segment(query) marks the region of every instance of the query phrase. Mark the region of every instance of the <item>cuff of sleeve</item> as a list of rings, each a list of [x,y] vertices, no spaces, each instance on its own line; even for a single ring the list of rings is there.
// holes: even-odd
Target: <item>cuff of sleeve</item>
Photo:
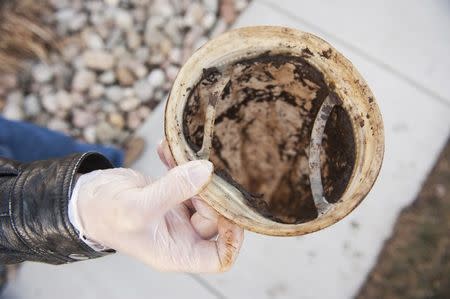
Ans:
[[[114,250],[98,252],[79,239],[78,232],[69,220],[68,209],[69,200],[76,183],[76,175],[89,173],[95,170],[113,168],[112,164],[101,154],[90,152],[82,154],[76,154],[62,158],[43,161],[37,161],[25,165],[20,169],[10,197],[11,224],[17,236],[28,250],[30,255],[28,259],[53,264],[59,264],[100,257],[112,252]]]
[[[111,248],[104,246],[97,242],[88,238],[85,233],[80,217],[78,210],[78,198],[80,188],[87,182],[97,175],[96,171],[90,173],[84,174],[79,177],[70,197],[68,207],[68,214],[69,220],[74,227],[78,232],[79,238],[86,244],[95,251],[100,252],[104,251],[111,250]]]

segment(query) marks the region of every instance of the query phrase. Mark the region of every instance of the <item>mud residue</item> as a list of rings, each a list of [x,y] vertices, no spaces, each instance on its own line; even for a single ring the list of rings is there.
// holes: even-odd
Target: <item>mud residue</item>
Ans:
[[[326,58],[329,59],[331,57],[332,53],[332,49],[330,48],[327,50],[322,51],[321,55],[320,53],[321,56]]]
[[[321,72],[307,62],[304,58],[290,55],[273,55],[266,53],[255,58],[240,61],[221,69],[213,68],[205,70],[198,84],[191,90],[184,114],[184,132],[190,146],[195,150],[201,149],[204,128],[205,112],[211,93],[216,85],[223,86],[221,95],[216,105],[216,115],[211,157],[217,173],[241,191],[249,205],[265,217],[284,223],[300,223],[312,220],[317,217],[309,181],[308,152],[311,132],[315,118],[322,103],[330,92],[329,88]],[[330,198],[338,200],[345,188],[353,167],[354,153],[354,144],[349,140],[341,138],[352,134],[352,129],[344,119],[346,115],[337,110],[332,115],[333,122],[328,123],[325,131],[328,144],[324,143],[323,171],[327,171],[324,178],[325,192]],[[346,153],[334,158],[329,158],[337,151],[335,147],[341,148]],[[342,125],[341,133],[335,134],[335,128]],[[346,158],[353,159],[345,165],[341,165]]]

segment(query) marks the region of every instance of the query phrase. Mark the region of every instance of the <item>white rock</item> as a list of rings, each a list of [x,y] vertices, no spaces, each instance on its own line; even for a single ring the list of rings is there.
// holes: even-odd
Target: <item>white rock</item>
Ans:
[[[117,130],[108,123],[106,122],[100,122],[96,127],[96,135],[101,142],[108,143],[112,141],[116,136],[118,134]]]
[[[99,76],[99,81],[104,84],[110,84],[114,83],[116,79],[113,71],[107,71],[103,73]]]
[[[89,90],[89,97],[92,99],[98,99],[102,96],[104,95],[105,91],[105,87],[102,85],[97,83],[92,85]]]
[[[160,15],[156,15],[152,17],[147,19],[145,30],[154,30],[158,31],[159,30],[163,27],[166,22],[166,18]]]
[[[63,109],[64,110],[68,110],[72,108],[73,106],[73,101],[71,96],[67,91],[63,90],[59,90],[56,94],[56,99],[59,107]]]
[[[214,24],[216,21],[216,15],[212,13],[206,13],[203,17],[201,22],[201,26],[206,30],[210,29]]]
[[[57,11],[55,15],[56,16],[56,20],[60,23],[64,23],[67,24],[72,20],[74,19],[76,15],[76,11],[72,8],[65,8]]]
[[[237,11],[241,11],[245,8],[246,8],[248,4],[247,0],[234,0],[234,6],[236,10]]]
[[[132,50],[136,49],[140,46],[141,42],[141,38],[139,34],[135,31],[133,30],[129,30],[126,35],[127,39],[127,44],[128,48],[132,49]]]
[[[153,94],[153,88],[149,83],[147,80],[141,80],[137,82],[136,82],[133,87],[136,95],[142,102],[146,102],[146,101],[150,100]]]
[[[77,31],[81,29],[86,24],[88,19],[86,14],[84,13],[78,13],[70,20],[68,25],[69,29],[73,31]]]
[[[80,93],[76,92],[72,92],[71,95],[74,106],[80,106],[84,104],[85,100],[85,96],[84,96]]]
[[[170,1],[175,12],[175,14],[179,14],[177,15],[183,14],[184,11],[186,11],[189,5],[192,1],[190,0],[180,0],[176,1]]]
[[[217,13],[219,5],[219,0],[203,0],[203,5],[205,5],[206,9],[215,14],[216,13]]]
[[[24,118],[24,114],[22,110],[21,105],[23,100],[23,96],[21,92],[11,92],[7,97],[5,106],[2,113],[4,117],[9,119],[16,120],[21,120]]]
[[[83,40],[87,47],[87,48],[91,49],[96,50],[104,48],[104,42],[102,38],[97,33],[93,32],[87,32],[83,34]]]
[[[133,88],[125,88],[123,89],[124,95],[124,97],[127,98],[131,97],[135,97],[135,92]]]
[[[24,111],[27,116],[35,116],[39,114],[41,112],[41,108],[38,97],[36,95],[30,94],[31,95],[26,96],[24,100]]]
[[[204,8],[200,3],[196,2],[192,2],[189,6],[185,14],[185,20],[187,24],[188,25],[193,26],[201,23],[204,12],[205,14]]]
[[[84,4],[88,11],[89,10],[91,12],[98,12],[104,9],[104,3],[103,5],[102,1],[94,1],[90,2],[86,1],[85,2]]]
[[[62,50],[62,54],[63,58],[66,62],[70,62],[79,54],[80,50],[80,46],[76,44],[72,43],[67,44]]]
[[[119,67],[116,71],[116,76],[120,85],[125,86],[130,86],[134,83],[135,79],[133,74],[128,68],[124,67]]]
[[[151,109],[150,108],[146,106],[143,106],[138,109],[138,113],[141,118],[144,119],[150,115],[151,111]]]
[[[102,111],[106,112],[104,113],[110,113],[118,111],[116,105],[112,102],[108,101],[104,101],[103,103],[102,101]]]
[[[95,113],[100,112],[102,104],[101,101],[91,101],[84,105],[86,111],[97,117],[101,116],[100,115]]]
[[[147,67],[143,64],[138,62],[139,61],[134,61],[134,62],[130,64],[130,66],[131,70],[136,77],[140,79],[146,76],[148,73]]]
[[[172,82],[174,81],[178,73],[179,69],[179,68],[173,65],[171,65],[166,69],[166,73],[169,81]]]
[[[82,56],[75,56],[77,57],[73,58],[71,62],[70,62],[72,66],[72,69],[81,70],[87,69],[86,68],[86,67],[84,59]]]
[[[54,93],[54,89],[53,86],[49,85],[35,85],[39,88],[37,92],[42,96],[49,94]]]
[[[157,29],[147,26],[147,28],[145,31],[144,36],[144,40],[147,45],[151,48],[155,48],[154,47],[159,45],[160,42],[164,39],[164,35]]]
[[[118,28],[115,28],[110,31],[108,38],[106,42],[106,47],[110,49],[122,44],[124,39],[123,36],[123,32],[122,30]]]
[[[32,71],[32,75],[34,80],[39,83],[46,83],[50,81],[53,77],[53,72],[50,66],[46,64],[42,63],[33,66]]]
[[[149,63],[154,65],[158,65],[162,64],[165,59],[165,57],[159,52],[151,55],[148,60]]]
[[[143,63],[144,63],[148,60],[150,53],[149,54],[149,49],[145,47],[140,47],[135,51],[133,56],[139,61]]]
[[[136,111],[131,111],[128,115],[127,120],[127,124],[130,129],[134,129],[138,128],[141,123],[141,119],[139,113]]]
[[[118,5],[120,1],[121,0],[104,0],[107,5],[114,6],[114,7]]]
[[[170,1],[162,0],[157,0],[152,3],[151,9],[150,7],[149,12],[152,16],[158,16],[169,17],[173,16],[174,12],[172,7],[169,2]]]
[[[96,16],[95,14],[91,16],[91,21],[95,27],[96,31],[104,41],[108,38],[111,31],[112,27],[109,21],[105,20],[105,19],[104,15],[100,15]]]
[[[59,108],[59,106],[55,95],[53,94],[47,94],[42,97],[42,104],[45,109],[49,112],[52,113],[56,113]]]
[[[105,91],[106,97],[110,100],[114,102],[118,102],[122,100],[124,96],[124,93],[122,88],[118,86],[110,86],[112,87],[107,87]]]
[[[110,113],[108,119],[109,119],[109,123],[113,126],[119,129],[123,129],[123,128],[125,125],[125,120],[123,116],[119,113]]]
[[[89,126],[83,129],[83,138],[87,141],[85,142],[91,143],[95,143],[96,141],[96,130],[95,126]]]
[[[180,30],[185,25],[181,23],[185,21],[183,19],[179,19],[175,18],[168,19],[170,20],[165,24],[164,28],[164,32],[169,36],[171,41],[176,45],[180,45],[182,41],[183,37]]]
[[[131,98],[127,98],[123,100],[119,103],[119,106],[123,111],[128,112],[133,110],[138,107],[140,103],[139,99],[132,97]]]
[[[87,1],[77,0],[72,0],[70,6],[76,10],[77,11],[79,11],[84,10],[85,6],[85,2]]]
[[[79,92],[83,92],[87,90],[91,85],[95,83],[96,78],[96,74],[94,72],[86,70],[79,70],[75,75],[72,82],[72,89]]]
[[[88,67],[95,70],[100,70],[104,71],[107,70],[112,69],[115,63],[115,60],[113,55],[105,51],[99,50],[88,50],[83,54],[83,58],[86,65]]]
[[[140,7],[138,8],[137,8],[132,11],[132,15],[134,20],[135,26],[140,27],[138,28],[143,29],[143,26],[145,26],[145,24],[148,18],[147,17],[147,13],[145,9],[145,7]],[[146,4],[145,5],[146,7]]]
[[[47,126],[49,129],[61,132],[67,133],[69,130],[69,125],[64,121],[58,118],[52,118],[47,124]]]
[[[86,111],[79,109],[74,109],[72,115],[73,115],[72,120],[72,121],[75,126],[79,128],[83,128],[94,123],[95,121],[95,116],[92,114]]]
[[[129,13],[125,10],[121,9],[117,9],[115,12],[115,21],[117,26],[122,29],[127,30],[132,28],[133,26],[133,19],[130,13]]]
[[[165,76],[164,72],[160,69],[154,69],[149,75],[147,79],[147,80],[151,87],[156,88],[154,87],[159,87],[163,84],[165,80]]]
[[[173,48],[170,52],[169,56],[169,60],[170,62],[178,64],[181,63],[182,55],[182,50],[181,52],[180,48]]]
[[[122,66],[124,65],[123,61],[125,60],[123,59],[128,59],[130,58],[130,54],[127,49],[124,45],[119,45],[121,46],[116,46],[112,49],[112,53],[118,62],[118,65]]]

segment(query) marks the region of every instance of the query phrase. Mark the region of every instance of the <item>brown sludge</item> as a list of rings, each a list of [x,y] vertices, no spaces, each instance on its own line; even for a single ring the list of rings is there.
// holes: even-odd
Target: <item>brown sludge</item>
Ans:
[[[216,167],[216,173],[238,188],[244,195],[250,206],[266,217],[282,223],[300,223],[309,221],[318,217],[309,184],[308,151],[312,127],[317,113],[326,96],[333,92],[327,84],[321,72],[307,62],[304,58],[290,55],[273,55],[268,53],[254,58],[240,61],[220,69],[212,68],[206,70],[198,84],[192,88],[184,113],[184,133],[191,147],[196,151],[201,148],[203,137],[205,114],[211,92],[217,83],[225,87],[216,105],[216,114],[212,150],[210,159]],[[339,106],[335,106],[326,125],[321,157],[324,192],[328,201],[335,202],[341,197],[351,176],[355,159],[355,146],[351,122],[346,111]]]

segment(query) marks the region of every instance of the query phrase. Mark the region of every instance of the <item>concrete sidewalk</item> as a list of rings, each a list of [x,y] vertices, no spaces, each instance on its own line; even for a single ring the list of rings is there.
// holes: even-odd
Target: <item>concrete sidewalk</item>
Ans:
[[[229,273],[218,275],[193,275],[158,273],[124,256],[117,255],[98,260],[58,267],[29,263],[24,266],[17,281],[8,287],[5,298],[106,298],[110,299],[121,298],[139,299],[146,298],[350,298],[357,292],[375,261],[385,239],[389,237],[394,223],[401,209],[413,201],[450,132],[450,56],[450,4],[444,0],[428,1],[426,7],[421,0],[347,1],[345,5],[333,1],[255,0],[241,16],[235,27],[254,25],[283,25],[314,33],[327,40],[353,62],[368,82],[378,101],[385,122],[386,144],[385,160],[379,179],[366,200],[349,216],[332,227],[307,236],[292,238],[276,238],[247,233],[244,247],[235,267]],[[145,154],[134,167],[155,177],[165,172],[155,153],[156,144],[162,136],[163,106],[159,106],[138,133],[144,136],[149,145]]]

